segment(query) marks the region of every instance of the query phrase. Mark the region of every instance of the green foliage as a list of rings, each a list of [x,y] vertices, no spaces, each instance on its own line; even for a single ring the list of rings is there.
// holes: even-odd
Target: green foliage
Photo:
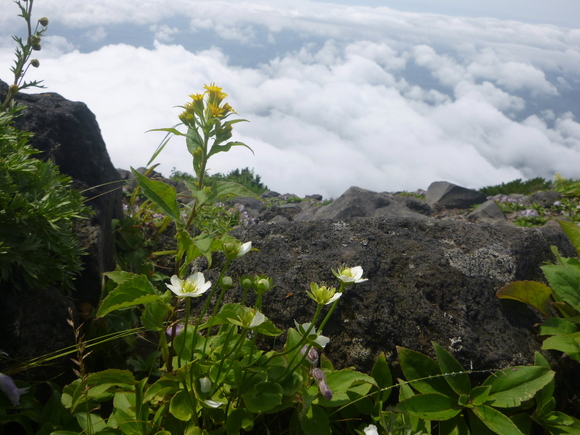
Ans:
[[[258,195],[269,190],[261,181],[260,175],[254,174],[254,170],[247,168],[240,169],[234,169],[226,174],[218,173],[212,175],[206,174],[204,177],[204,185],[211,186],[217,181],[224,181],[238,183]],[[169,179],[181,181],[196,182],[197,178],[190,174],[173,169]]]
[[[480,192],[488,196],[493,196],[499,194],[509,195],[515,193],[528,195],[537,192],[537,191],[550,190],[553,184],[550,181],[540,177],[537,177],[532,179],[524,181],[517,179],[507,183],[503,183],[499,185],[483,187],[479,189]]]
[[[560,174],[556,174],[554,184],[554,190],[559,192],[566,196],[573,197],[580,197],[580,180],[569,179],[563,178]]]
[[[31,157],[37,152],[27,143],[30,134],[18,131],[12,124],[13,113],[3,112],[0,117],[0,208],[0,280],[21,288],[28,286],[39,287],[62,283],[64,287],[71,287],[74,277],[81,269],[80,256],[83,252],[73,232],[73,224],[88,214],[88,209],[83,206],[83,198],[77,191],[70,189],[71,178],[59,173],[58,168],[50,162],[43,162]]]

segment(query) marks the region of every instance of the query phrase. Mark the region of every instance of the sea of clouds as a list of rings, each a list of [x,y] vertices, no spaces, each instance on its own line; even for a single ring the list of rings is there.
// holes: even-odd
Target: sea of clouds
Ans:
[[[272,190],[302,195],[316,193],[335,198],[352,185],[376,191],[423,190],[433,181],[446,180],[468,187],[481,187],[520,178],[551,177],[556,173],[580,179],[580,29],[491,18],[471,18],[429,13],[407,13],[388,8],[343,5],[301,0],[192,1],[37,0],[34,15],[51,19],[39,58],[42,66],[28,77],[42,79],[48,90],[70,99],[85,102],[96,115],[111,158],[118,168],[145,166],[164,134],[145,132],[150,129],[173,126],[189,94],[202,91],[205,83],[215,82],[229,94],[228,101],[248,123],[236,124],[234,138],[250,145],[256,155],[241,147],[210,160],[210,172],[226,172],[235,168],[251,167]],[[10,34],[23,34],[23,23],[16,18],[16,6],[0,10],[0,78],[9,82],[14,45]],[[173,139],[157,160],[159,171],[167,175],[174,169],[191,172],[191,160],[181,140]]]

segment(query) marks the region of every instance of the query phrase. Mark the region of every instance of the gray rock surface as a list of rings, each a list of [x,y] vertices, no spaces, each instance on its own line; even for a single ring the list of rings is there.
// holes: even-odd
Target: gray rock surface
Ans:
[[[310,321],[316,306],[305,294],[311,282],[337,284],[330,270],[343,264],[363,267],[368,281],[348,288],[323,333],[332,339],[324,352],[339,367],[352,366],[369,371],[378,353],[385,352],[389,360],[395,361],[397,344],[432,355],[432,340],[450,350],[466,367],[493,369],[513,364],[529,364],[533,362],[533,353],[540,347],[533,326],[540,321],[539,315],[524,304],[496,299],[495,292],[510,281],[523,279],[542,280],[540,266],[551,258],[550,245],[557,245],[565,255],[573,256],[573,249],[561,230],[556,228],[526,229],[510,226],[492,226],[469,223],[406,218],[331,220],[277,224],[260,224],[235,230],[234,235],[260,249],[234,262],[230,272],[233,277],[265,273],[274,279],[275,288],[264,296],[264,313],[283,329],[294,325],[294,321],[303,322]],[[232,301],[240,297],[240,290],[230,290],[227,295]],[[215,270],[207,271],[211,278],[220,269],[217,261]]]
[[[468,189],[448,182],[438,181],[431,184],[427,190],[426,201],[429,205],[434,205],[447,208],[457,208],[464,209],[476,204],[480,204],[486,201],[487,197],[483,194],[474,190]]]

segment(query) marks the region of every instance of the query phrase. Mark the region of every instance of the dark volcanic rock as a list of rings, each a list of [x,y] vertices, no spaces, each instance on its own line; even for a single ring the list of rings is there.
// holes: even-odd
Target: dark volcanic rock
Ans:
[[[551,258],[550,245],[557,245],[565,255],[573,255],[573,250],[562,231],[555,228],[525,229],[509,226],[489,226],[459,222],[404,219],[357,219],[345,221],[320,221],[279,224],[261,224],[234,231],[234,235],[244,241],[251,241],[260,252],[252,252],[234,263],[229,273],[234,277],[264,273],[274,279],[275,288],[264,296],[264,313],[283,329],[294,325],[294,321],[303,322],[310,321],[316,305],[305,295],[311,281],[333,285],[337,282],[330,270],[343,264],[363,267],[368,281],[348,288],[323,333],[332,339],[325,352],[338,367],[353,366],[368,372],[379,352],[384,351],[392,362],[396,360],[395,348],[399,345],[432,355],[432,340],[448,349],[467,367],[492,369],[514,364],[533,364],[533,352],[540,348],[532,326],[540,320],[537,314],[524,304],[496,299],[495,292],[511,280],[542,279],[540,265]],[[229,291],[228,298],[239,298],[239,291]],[[210,278],[217,270],[208,271]]]
[[[427,191],[426,200],[429,205],[434,205],[447,208],[459,208],[464,209],[476,204],[480,204],[486,201],[487,197],[483,194],[474,190],[469,189],[447,182],[439,181],[431,184]]]

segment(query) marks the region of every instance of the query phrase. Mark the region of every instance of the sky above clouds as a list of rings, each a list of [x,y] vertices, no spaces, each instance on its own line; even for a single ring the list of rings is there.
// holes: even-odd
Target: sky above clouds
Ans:
[[[472,188],[539,176],[551,179],[556,171],[567,177],[580,178],[580,28],[574,21],[580,14],[580,2],[573,0],[539,0],[487,1],[482,5],[456,0],[355,1],[259,0],[238,1],[144,0],[135,3],[112,0],[35,0],[35,17],[47,16],[51,20],[39,57],[42,66],[28,77],[44,80],[47,90],[84,103],[95,113],[114,165],[121,168],[145,166],[164,134],[145,131],[174,125],[189,94],[201,92],[205,83],[216,82],[229,96],[227,100],[248,123],[235,125],[234,138],[250,145],[256,155],[243,148],[218,155],[209,162],[211,173],[246,167],[254,168],[268,187],[281,193],[316,194],[335,198],[354,185],[374,191],[425,190],[431,182],[445,180]],[[0,9],[0,78],[8,82],[13,49],[10,34],[24,34],[16,5]],[[175,137],[157,160],[158,170],[168,176],[172,169],[191,172],[191,160],[183,142]]]

